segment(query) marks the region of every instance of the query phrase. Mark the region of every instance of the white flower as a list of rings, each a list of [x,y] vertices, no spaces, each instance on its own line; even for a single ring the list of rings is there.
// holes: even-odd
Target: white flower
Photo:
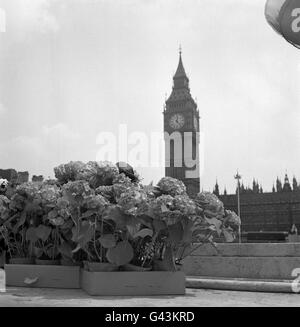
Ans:
[[[6,191],[6,190],[8,186],[8,182],[9,184],[8,180],[4,179],[0,179],[0,191]]]

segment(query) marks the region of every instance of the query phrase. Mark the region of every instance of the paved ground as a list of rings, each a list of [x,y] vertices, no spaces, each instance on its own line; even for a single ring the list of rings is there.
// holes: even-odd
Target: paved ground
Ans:
[[[0,269],[0,307],[33,306],[76,306],[123,307],[148,307],[152,306],[161,307],[165,306],[184,307],[221,307],[225,306],[228,307],[273,306],[287,306],[300,307],[300,294],[269,293],[213,290],[197,289],[186,289],[186,296],[166,296],[144,297],[91,297],[81,290],[70,290],[38,288],[20,288],[10,287],[5,290],[4,281],[4,272]]]
[[[300,294],[263,293],[228,291],[207,290],[193,289],[187,289],[185,296],[178,296],[132,297],[91,297],[81,290],[42,289],[26,288],[8,288],[6,292],[0,293],[0,307],[25,306],[82,306],[117,307],[129,307],[154,306],[158,307],[167,306],[183,307],[181,306],[200,307],[213,307],[211,306],[223,307],[268,306],[300,306]]]

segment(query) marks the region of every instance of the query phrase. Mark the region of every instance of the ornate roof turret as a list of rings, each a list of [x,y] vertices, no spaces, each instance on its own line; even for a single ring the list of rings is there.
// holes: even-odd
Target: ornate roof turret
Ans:
[[[184,102],[184,103],[188,102],[190,103],[192,107],[197,108],[197,105],[191,95],[189,85],[189,78],[188,78],[183,65],[181,48],[180,47],[179,54],[179,61],[177,69],[175,74],[173,77],[173,88],[172,92],[170,96],[166,102],[168,108],[168,104],[176,102]]]
[[[289,180],[287,173],[286,172],[284,180],[283,191],[288,192],[292,190]]]
[[[279,178],[280,177],[277,177],[276,184],[276,188],[277,192],[282,192],[282,184]]]
[[[220,195],[218,182],[216,179],[216,183],[214,188],[213,193],[214,194],[218,196]]]
[[[298,183],[296,178],[294,175],[293,180],[293,191],[298,191],[299,189]]]

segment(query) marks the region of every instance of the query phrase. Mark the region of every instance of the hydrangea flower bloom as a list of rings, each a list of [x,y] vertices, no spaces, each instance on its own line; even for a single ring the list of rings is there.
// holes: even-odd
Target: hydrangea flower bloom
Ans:
[[[7,180],[5,179],[0,178],[0,192],[5,192],[7,190],[8,184],[9,184]]]
[[[141,190],[133,187],[126,192],[121,194],[121,195],[117,202],[118,205],[125,214],[136,216],[145,214],[148,210],[148,208],[147,195]]]
[[[157,185],[162,192],[162,193],[167,194],[173,196],[186,194],[186,187],[182,181],[175,179],[171,177],[164,177],[159,181]]]
[[[82,168],[79,174],[80,178],[89,182],[90,186],[94,189],[98,188],[99,186],[112,185],[113,183],[114,178],[119,175],[119,171],[117,167],[117,166],[110,162],[106,161],[99,161],[101,162],[94,161],[90,161]]]
[[[78,179],[78,175],[83,168],[85,164],[80,161],[72,161],[66,164],[62,164],[57,167],[54,168],[55,177],[56,177],[58,181],[62,184],[64,184],[70,181],[74,181]]]
[[[209,192],[201,192],[203,193],[198,193],[195,200],[196,205],[197,205],[204,210],[204,215],[208,218],[215,218],[222,219],[225,213],[223,204],[218,198],[216,195]]]
[[[62,189],[63,191],[71,193],[74,196],[78,195],[81,196],[86,196],[92,194],[92,191],[87,181],[79,180],[77,181],[69,182],[63,185]]]

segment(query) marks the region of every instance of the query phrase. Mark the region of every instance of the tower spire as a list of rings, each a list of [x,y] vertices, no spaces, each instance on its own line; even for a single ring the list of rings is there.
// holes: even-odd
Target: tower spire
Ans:
[[[178,66],[176,72],[174,76],[174,79],[183,78],[187,79],[188,80],[183,64],[182,59],[182,48],[180,44],[179,51],[179,61]]]

